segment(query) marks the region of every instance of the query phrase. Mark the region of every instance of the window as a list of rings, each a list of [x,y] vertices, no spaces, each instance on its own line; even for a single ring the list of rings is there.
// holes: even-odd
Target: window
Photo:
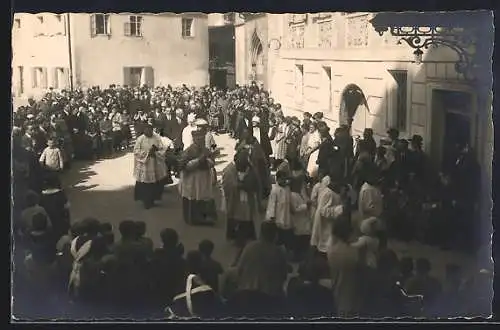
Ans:
[[[194,37],[193,25],[194,19],[192,18],[182,18],[182,36],[183,38],[190,37]]]
[[[127,36],[135,36],[137,37],[142,36],[142,17],[140,16],[130,16],[129,18],[129,22],[126,22],[124,26],[124,34]]]
[[[59,67],[57,68],[53,68],[52,73],[52,86],[54,89],[58,89],[66,87],[66,72],[64,68]]]
[[[394,70],[390,72],[395,80],[396,84],[396,100],[395,98],[396,109],[394,113],[394,123],[397,129],[404,132],[406,130],[407,122],[407,71],[401,70]]]
[[[24,92],[24,70],[23,66],[19,66],[17,67],[18,77],[18,95],[22,95]]]
[[[39,22],[39,24],[43,24],[44,22],[44,17],[42,16],[37,16],[37,18]]]
[[[16,19],[15,18],[14,23],[15,28],[20,29],[21,27],[21,21],[20,19]]]
[[[32,69],[32,87],[35,88],[43,88],[41,89],[47,88],[47,72],[46,68],[38,67],[36,67]]]
[[[110,16],[107,14],[95,14],[91,16],[91,32],[93,36],[100,35],[111,35],[110,22]]]

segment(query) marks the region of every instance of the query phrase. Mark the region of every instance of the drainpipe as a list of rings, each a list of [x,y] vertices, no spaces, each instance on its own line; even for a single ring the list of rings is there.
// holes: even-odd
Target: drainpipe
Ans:
[[[73,81],[73,64],[72,53],[71,34],[70,15],[70,13],[67,13],[67,34],[68,46],[69,66],[70,89],[72,91],[74,90]]]

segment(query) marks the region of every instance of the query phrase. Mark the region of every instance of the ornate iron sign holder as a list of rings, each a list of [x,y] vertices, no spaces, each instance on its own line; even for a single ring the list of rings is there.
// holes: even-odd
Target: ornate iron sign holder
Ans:
[[[476,80],[478,74],[477,69],[483,58],[478,58],[485,55],[481,53],[482,47],[478,44],[481,37],[480,29],[480,25],[472,24],[463,25],[462,23],[467,20],[467,17],[462,20],[458,20],[452,16],[453,22],[448,18],[441,18],[441,13],[384,13],[378,14],[370,21],[374,28],[381,36],[385,33],[389,31],[391,35],[398,38],[398,43],[405,42],[414,50],[415,60],[417,64],[421,63],[424,51],[430,47],[434,47],[445,46],[455,51],[458,55],[458,59],[455,65],[455,70],[469,80]]]
[[[474,71],[476,65],[475,60],[475,37],[473,32],[455,28],[429,27],[387,27],[383,29],[376,28],[376,31],[382,36],[388,29],[392,35],[399,38],[398,43],[406,42],[410,47],[414,49],[415,61],[419,65],[422,61],[422,56],[425,50],[431,47],[436,48],[440,46],[445,46],[455,51],[459,57],[455,64],[455,68],[458,73],[463,74],[466,79],[473,80],[475,77]]]

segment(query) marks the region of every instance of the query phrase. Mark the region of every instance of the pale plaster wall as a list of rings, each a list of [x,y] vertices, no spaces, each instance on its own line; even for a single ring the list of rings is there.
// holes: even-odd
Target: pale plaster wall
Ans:
[[[297,115],[304,111],[313,112],[322,111],[333,129],[338,126],[342,92],[347,85],[352,84],[359,86],[365,95],[368,107],[360,106],[353,120],[353,134],[360,134],[365,127],[373,127],[377,138],[385,137],[387,128],[394,125],[395,101],[395,82],[389,70],[408,70],[407,128],[401,133],[402,137],[410,137],[414,134],[422,135],[425,142],[425,148],[429,148],[431,141],[431,121],[432,89],[437,88],[466,91],[474,95],[474,89],[454,70],[454,61],[458,58],[451,49],[441,48],[428,50],[424,57],[425,64],[415,65],[411,49],[405,44],[398,44],[394,37],[385,36],[380,37],[369,25],[367,31],[367,45],[359,47],[348,47],[347,42],[347,21],[349,17],[364,16],[369,20],[371,14],[361,13],[350,15],[332,14],[333,34],[331,48],[318,48],[314,43],[319,31],[310,21],[306,28],[304,49],[289,49],[286,45],[288,23],[286,14],[280,15],[269,15],[270,38],[282,38],[282,48],[275,52],[269,51],[269,61],[273,63],[274,69],[268,70],[270,85],[276,101],[281,103],[286,113]],[[297,64],[303,66],[303,101],[298,95],[296,69]],[[331,83],[324,69],[331,68]]]
[[[18,97],[37,97],[41,95],[46,91],[48,87],[54,87],[54,68],[63,68],[67,69],[69,67],[68,44],[67,38],[65,30],[66,19],[65,14],[61,15],[61,21],[58,20],[55,14],[47,13],[34,14],[16,13],[14,17],[14,23],[12,29],[12,88],[13,96]],[[40,67],[45,69],[47,75],[46,80],[46,89],[39,86],[34,86],[33,68]],[[60,88],[66,88],[69,84],[69,77],[66,77],[65,81],[61,82]],[[43,16],[43,24],[38,20],[38,16]],[[19,70],[19,66],[23,68],[22,79]],[[23,87],[21,92],[21,79]]]
[[[181,32],[181,15],[166,14],[156,15],[143,15],[142,37],[132,37],[124,36],[124,24],[128,19],[128,15],[120,14],[111,14],[111,36],[91,36],[90,29],[91,20],[89,14],[72,14],[72,33],[74,37],[74,47],[76,75],[75,79],[76,85],[86,86],[101,85],[107,85],[113,83],[123,84],[123,67],[152,67],[154,71],[154,85],[176,85],[184,83],[190,85],[200,86],[208,84],[208,29],[206,15],[186,15],[194,18],[194,38],[183,38]]]
[[[111,84],[123,84],[123,67],[153,67],[155,85],[179,84],[183,83],[199,86],[208,84],[208,23],[206,14],[190,14],[195,19],[194,28],[194,38],[181,38],[181,15],[163,14],[159,15],[143,14],[142,37],[129,37],[124,35],[124,23],[129,19],[127,14],[110,14],[111,36],[91,36],[91,19],[89,14],[79,13],[70,15],[73,59],[74,85],[84,87],[97,85],[104,86]],[[39,97],[52,85],[54,68],[66,68],[66,78],[59,88],[69,88],[69,59],[68,42],[65,29],[67,14],[61,14],[62,20],[58,21],[55,14],[45,13],[41,14],[15,14],[15,20],[20,19],[21,25],[18,29],[15,21],[12,30],[13,66],[13,91],[17,97],[24,98],[31,96]],[[33,87],[32,67],[44,67],[47,73],[47,88]],[[24,67],[23,73],[24,89],[22,94],[18,93],[20,78],[18,66]],[[45,23],[39,24],[38,15],[43,15]]]

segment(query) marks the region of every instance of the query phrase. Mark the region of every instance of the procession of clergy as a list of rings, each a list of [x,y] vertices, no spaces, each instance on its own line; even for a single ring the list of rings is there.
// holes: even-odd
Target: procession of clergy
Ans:
[[[232,287],[248,294],[244,310],[264,303],[253,303],[249,297],[258,291],[272,297],[282,296],[284,282],[290,269],[285,264],[297,262],[310,298],[300,295],[300,305],[321,316],[334,307],[314,305],[326,289],[326,298],[331,298],[329,290],[321,287],[309,288],[321,278],[331,278],[337,315],[359,315],[359,309],[369,301],[370,309],[391,306],[398,310],[403,306],[396,293],[394,302],[379,303],[390,292],[399,292],[392,271],[409,293],[421,294],[432,300],[440,290],[430,273],[431,267],[428,259],[417,260],[415,281],[406,281],[413,271],[413,260],[399,263],[398,257],[388,246],[388,238],[408,241],[413,239],[445,248],[466,248],[474,251],[477,230],[474,224],[478,192],[477,164],[469,145],[460,141],[440,173],[430,170],[427,157],[422,149],[422,136],[415,135],[409,140],[400,138],[397,129],[388,129],[387,138],[377,143],[369,127],[360,138],[351,136],[349,125],[330,129],[320,112],[312,114],[305,112],[302,119],[284,115],[280,105],[263,88],[253,84],[225,91],[212,88],[115,86],[58,92],[51,91],[41,100],[18,109],[13,115],[14,209],[18,254],[26,262],[30,281],[50,280],[39,276],[41,267],[53,264],[38,258],[55,255],[53,243],[62,240],[62,253],[74,265],[61,271],[64,284],[70,276],[69,287],[90,285],[85,291],[92,297],[100,292],[92,286],[81,268],[85,260],[101,259],[100,241],[110,235],[110,228],[96,230],[94,218],[83,221],[89,229],[78,229],[79,221],[72,221],[65,193],[57,177],[71,166],[73,159],[96,159],[134,147],[133,173],[136,183],[133,197],[148,210],[161,200],[165,187],[178,178],[184,219],[188,225],[202,225],[225,221],[226,237],[240,248],[234,262],[237,274],[228,269],[224,292]],[[188,294],[205,295],[206,285],[193,287],[193,274],[200,272],[191,250],[186,259],[193,263],[187,281],[180,269],[180,283],[164,280],[174,269],[166,265],[151,287],[145,288],[147,274],[156,274],[157,265],[144,274],[132,272],[137,268],[134,257],[124,253],[119,262],[131,262],[130,267],[112,278],[110,270],[101,270],[110,277],[107,283],[118,303],[122,302],[124,290],[138,289],[130,294],[130,305],[139,308],[146,297],[162,286],[176,286],[175,292],[186,289],[181,300]],[[234,157],[218,176],[214,167],[223,157],[214,137],[222,132],[237,140]],[[135,244],[137,240],[144,240],[145,225],[123,221],[118,228],[123,239],[116,244]],[[177,233],[167,228],[161,234],[163,245],[161,259],[181,256]],[[47,246],[41,243],[43,219],[32,216],[46,209],[50,215],[51,235]],[[204,275],[216,292],[218,270]],[[167,294],[157,301],[163,306],[176,295]],[[365,275],[373,276],[377,284],[365,286]],[[280,304],[269,298],[264,311]],[[27,258],[20,247],[25,240],[30,252]],[[120,279],[129,272],[137,285],[130,285],[132,278]],[[95,242],[96,250],[89,249],[88,241]],[[43,208],[36,203],[38,195],[43,202]],[[120,247],[109,250],[119,254]],[[227,220],[216,219],[223,214]],[[93,297],[91,305],[100,299]]]

